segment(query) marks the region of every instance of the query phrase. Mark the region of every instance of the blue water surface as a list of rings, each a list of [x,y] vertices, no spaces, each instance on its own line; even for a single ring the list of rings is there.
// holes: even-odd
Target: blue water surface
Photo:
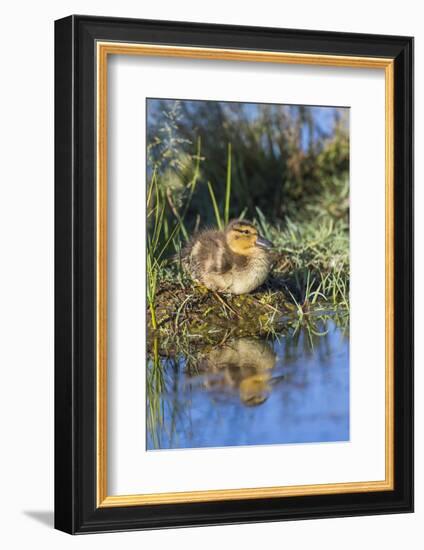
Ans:
[[[316,327],[313,333],[302,328],[290,335],[278,335],[265,339],[254,338],[233,340],[204,354],[199,358],[181,354],[161,361],[160,369],[149,361],[147,377],[148,384],[147,417],[147,450],[168,449],[345,441],[349,439],[349,340],[346,327],[342,330],[330,319]]]

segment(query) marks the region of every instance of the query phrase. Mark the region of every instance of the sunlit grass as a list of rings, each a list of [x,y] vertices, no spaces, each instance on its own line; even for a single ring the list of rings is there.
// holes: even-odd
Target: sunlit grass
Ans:
[[[198,139],[193,176],[187,184],[183,201],[176,205],[161,183],[159,175],[153,171],[147,197],[148,240],[147,265],[147,297],[151,329],[162,334],[168,330],[174,335],[181,330],[190,331],[194,326],[187,324],[187,310],[192,323],[195,316],[192,304],[197,303],[199,322],[207,325],[210,318],[210,333],[220,332],[216,325],[216,316],[223,322],[232,322],[239,317],[245,317],[246,308],[254,310],[258,315],[251,315],[262,329],[279,323],[287,308],[301,320],[313,310],[340,307],[349,310],[349,242],[348,227],[344,221],[322,216],[313,221],[295,222],[287,218],[283,226],[273,224],[257,206],[254,221],[262,235],[274,243],[277,255],[272,275],[262,292],[244,297],[229,297],[226,304],[215,300],[206,300],[200,303],[198,299],[200,290],[184,273],[178,260],[182,248],[190,236],[190,230],[184,221],[199,182],[201,151],[201,145]],[[231,144],[227,146],[227,174],[223,204],[219,204],[212,184],[208,182],[210,206],[214,213],[217,227],[222,229],[228,221],[231,204]],[[185,296],[179,297],[168,322],[157,319],[157,292],[164,286],[173,284],[185,290]]]

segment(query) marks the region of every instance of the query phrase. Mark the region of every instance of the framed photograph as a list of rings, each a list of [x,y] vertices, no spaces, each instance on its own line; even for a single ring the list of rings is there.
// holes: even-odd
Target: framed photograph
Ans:
[[[405,37],[72,16],[55,23],[55,528],[74,534],[124,530],[404,512],[413,510],[413,38]]]

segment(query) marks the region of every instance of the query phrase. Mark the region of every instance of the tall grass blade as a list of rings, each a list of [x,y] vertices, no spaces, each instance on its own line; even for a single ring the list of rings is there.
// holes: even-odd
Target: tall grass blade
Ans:
[[[224,217],[225,225],[227,225],[229,221],[230,198],[231,194],[231,162],[232,148],[231,143],[228,143],[227,164],[226,190],[225,196]]]
[[[219,229],[223,230],[223,226],[222,222],[217,203],[213,188],[210,182],[208,180],[208,187],[213,207],[216,220]]]

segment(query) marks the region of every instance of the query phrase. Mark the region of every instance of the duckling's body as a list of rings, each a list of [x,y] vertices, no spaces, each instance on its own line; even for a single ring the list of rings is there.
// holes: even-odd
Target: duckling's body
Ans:
[[[183,256],[183,264],[192,279],[211,290],[236,294],[249,293],[265,282],[272,265],[271,243],[259,235],[255,227],[250,222],[235,220],[229,224],[224,231],[210,230],[202,232],[193,238],[185,250]]]

